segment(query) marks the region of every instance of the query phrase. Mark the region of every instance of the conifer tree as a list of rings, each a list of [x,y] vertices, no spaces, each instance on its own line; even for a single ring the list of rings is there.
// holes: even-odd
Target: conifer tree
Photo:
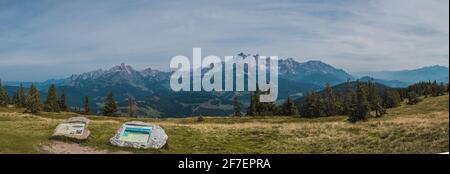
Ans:
[[[272,102],[260,102],[259,98],[261,94],[268,93],[270,93],[270,90],[265,92],[261,92],[257,86],[257,88],[255,97],[256,99],[256,115],[261,116],[272,116],[280,113],[280,109]]]
[[[431,85],[427,85],[425,88],[425,94],[424,92],[425,97],[427,97],[431,95],[432,93],[432,89]]]
[[[301,111],[301,115],[304,117],[318,117],[316,111],[319,106],[318,107],[319,100],[318,96],[316,92],[310,92],[305,98]]]
[[[66,112],[68,111],[68,108],[66,98],[67,98],[65,94],[65,92],[66,91],[62,90],[61,95],[62,96],[60,96],[58,101],[59,105],[61,111]]]
[[[320,95],[318,95],[317,106],[317,108],[315,110],[315,115],[319,117],[327,116],[325,112],[326,108],[326,103],[324,97]]]
[[[26,106],[26,97],[23,86],[22,85],[21,83],[19,89],[17,89],[14,93],[12,101],[13,105],[16,107],[22,108]]]
[[[38,113],[41,109],[41,104],[40,97],[39,93],[34,84],[32,84],[28,92],[28,94],[26,100],[26,111],[24,112],[34,113]]]
[[[408,103],[409,105],[413,105],[419,103],[421,100],[419,96],[413,91],[412,91],[408,93]]]
[[[273,116],[278,114],[279,112],[280,114],[280,109],[272,102],[258,102],[257,105],[257,115],[260,116]]]
[[[372,81],[370,81],[367,83],[368,93],[367,99],[369,103],[370,110],[378,110],[381,105],[381,98],[375,85]]]
[[[324,110],[323,111],[326,116],[329,116],[334,115],[338,113],[338,109],[339,105],[338,106],[338,101],[335,94],[334,94],[333,90],[329,84],[326,84],[324,98],[323,96],[323,100]]]
[[[1,80],[0,81],[0,106],[3,106],[4,107],[8,105],[9,103],[9,97],[6,91],[7,90],[3,90],[5,89],[3,88]]]
[[[134,117],[134,102],[132,98],[130,97],[128,97],[128,111],[129,117]]]
[[[439,96],[440,96],[444,95],[446,91],[446,87],[442,81],[439,86]]]
[[[298,110],[296,106],[295,105],[295,104],[291,98],[292,97],[288,97],[286,101],[283,105],[282,111],[283,115],[290,116],[297,116],[298,114]]]
[[[239,100],[237,95],[236,95],[233,100],[234,100],[233,103],[234,112],[234,116],[237,116],[238,117],[242,115],[240,109],[240,105]]]
[[[432,96],[434,97],[439,96],[439,86],[437,85],[437,81],[436,80],[434,81],[433,82],[431,86],[432,86]]]
[[[345,90],[343,96],[342,110],[343,114],[351,114],[352,110],[352,95],[353,93],[350,88],[351,88],[350,84],[350,80],[347,80],[346,84],[345,85]]]
[[[356,99],[354,104],[353,105],[355,106],[352,113],[349,118],[349,121],[354,122],[364,120],[366,119],[370,111],[369,102],[368,104],[367,97],[367,91],[365,87],[362,83],[358,82],[357,81],[356,95]]]
[[[250,95],[250,104],[247,110],[247,115],[250,116],[256,116],[257,112],[256,107],[258,101],[257,97],[256,92],[250,92],[249,97]]]
[[[107,96],[106,100],[104,104],[103,111],[103,115],[108,116],[116,116],[116,112],[118,111],[118,107],[116,102],[113,96],[113,94],[111,91]]]
[[[383,102],[384,102],[385,109],[386,108],[392,108],[396,107],[400,105],[401,99],[399,93],[395,90],[386,90],[385,93]]]
[[[14,93],[12,99],[12,103],[15,107],[19,108],[24,107],[21,105],[22,101],[21,103],[20,98],[21,100],[19,90],[18,88]]]
[[[44,111],[49,112],[60,112],[59,102],[56,91],[56,86],[53,84],[49,87],[46,99],[44,103]]]
[[[84,97],[83,114],[86,115],[90,115],[91,112],[89,102],[89,97],[87,96]]]

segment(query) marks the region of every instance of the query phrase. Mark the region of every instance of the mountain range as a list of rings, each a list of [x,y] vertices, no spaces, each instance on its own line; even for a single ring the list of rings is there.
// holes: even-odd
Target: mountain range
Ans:
[[[38,83],[35,83],[42,95],[41,99],[44,99],[49,85],[56,84],[60,93],[63,89],[68,99],[68,106],[82,106],[83,96],[88,96],[91,100],[91,107],[95,114],[100,114],[103,102],[108,92],[113,92],[115,98],[119,104],[121,112],[125,115],[127,111],[128,102],[128,98],[131,97],[137,107],[137,114],[141,116],[150,117],[181,117],[199,115],[229,115],[233,113],[232,101],[234,97],[238,97],[243,105],[242,110],[245,111],[245,106],[248,105],[249,99],[248,92],[175,92],[170,89],[170,76],[173,72],[165,72],[149,68],[139,71],[130,66],[123,63],[106,70],[101,69],[71,76],[63,79],[53,79]],[[281,102],[290,96],[295,99],[300,98],[308,92],[322,90],[326,84],[334,85],[338,85],[349,80],[356,80],[358,79],[341,69],[338,69],[330,65],[320,61],[316,61],[298,62],[291,58],[279,60],[279,93],[277,102]],[[403,87],[413,82],[420,81],[424,79],[441,81],[448,80],[448,68],[435,66],[431,67],[427,67],[416,70],[397,72],[385,72],[383,76],[380,75],[384,73],[372,73],[378,76],[360,78],[361,81],[373,80],[375,82],[391,87]],[[4,82],[5,88],[8,92],[10,96],[21,82]],[[400,77],[400,80],[388,78],[384,79],[379,77]],[[27,87],[32,83],[24,81],[23,85]],[[406,74],[414,74],[420,78],[415,79],[415,76],[409,76]],[[389,76],[386,74],[396,74]]]
[[[408,85],[415,83],[419,81],[432,81],[436,80],[438,82],[448,83],[449,79],[449,68],[444,66],[435,65],[433,66],[429,66],[411,70],[392,71],[388,71],[368,72],[356,73],[356,75],[363,76],[369,76],[373,78],[387,80],[392,82],[393,81],[401,82]]]

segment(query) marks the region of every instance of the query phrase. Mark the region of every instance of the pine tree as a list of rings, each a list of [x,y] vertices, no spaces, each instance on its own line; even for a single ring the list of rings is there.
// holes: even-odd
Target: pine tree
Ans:
[[[367,101],[368,101],[370,110],[375,111],[375,116],[378,117],[382,117],[385,113],[386,115],[386,109],[382,106],[382,102],[381,97],[374,83],[370,80],[369,81],[367,84],[367,88],[368,92]],[[399,90],[403,91],[401,93],[405,90],[401,89]]]
[[[295,105],[295,104],[291,98],[292,97],[288,97],[286,101],[283,105],[283,109],[282,111],[283,115],[290,116],[297,116],[298,114],[298,110],[296,106]]]
[[[425,91],[425,95],[424,93],[425,97],[426,97],[430,96],[432,93],[432,89],[431,85],[428,85],[424,88],[426,88]]]
[[[265,92],[261,92],[257,86],[257,90],[253,92],[250,92],[250,105],[247,110],[247,115],[250,116],[272,116],[277,114],[281,111],[280,110],[273,102],[260,102],[259,98],[261,94],[266,93],[270,93],[270,91]]]
[[[396,107],[400,105],[401,99],[399,93],[395,90],[386,90],[385,93],[383,102],[384,102],[385,109],[386,108],[392,108]]]
[[[59,106],[61,111],[67,112],[68,110],[67,102],[66,100],[66,96],[64,91],[63,89],[60,97],[59,98],[59,102],[58,100]]]
[[[333,90],[329,84],[326,84],[324,98],[323,96],[324,111],[323,111],[326,116],[329,116],[334,115],[338,113],[338,110],[339,106],[338,101],[335,94],[334,94]]]
[[[256,108],[257,102],[257,97],[256,92],[250,92],[249,97],[250,95],[250,104],[247,110],[247,115],[250,116],[256,116],[257,112]]]
[[[259,102],[257,105],[257,115],[260,116],[273,116],[278,114],[279,112],[280,114],[280,109],[272,102]]]
[[[369,102],[368,104],[367,97],[367,90],[364,85],[359,82],[357,82],[356,94],[356,98],[355,103],[352,104],[356,107],[353,109],[353,113],[350,115],[349,120],[350,122],[354,122],[364,120],[366,119],[370,111]]]
[[[19,89],[17,89],[14,93],[12,101],[13,105],[16,107],[22,108],[26,106],[26,97],[23,86],[22,85],[21,83]]]
[[[419,103],[421,101],[420,97],[414,92],[412,91],[408,93],[408,103],[406,104],[413,105]]]
[[[431,86],[432,86],[432,96],[434,97],[439,96],[439,86],[437,85],[437,81],[436,80],[434,81],[433,82]]]
[[[352,110],[352,101],[353,95],[352,97],[353,92],[351,91],[350,80],[347,80],[346,84],[345,85],[345,91],[343,95],[342,110],[343,114],[351,114]]]
[[[38,113],[41,109],[41,104],[40,97],[39,93],[34,84],[32,84],[28,92],[28,94],[26,100],[26,111],[24,112],[34,113]]]
[[[128,111],[129,117],[134,117],[134,102],[132,98],[130,97],[128,97]]]
[[[18,88],[14,93],[12,99],[12,103],[15,107],[19,108],[24,107],[21,105],[22,101],[21,103],[20,98],[21,100],[19,90]]]
[[[255,96],[255,98],[256,115],[261,116],[272,116],[277,114],[280,113],[280,109],[272,102],[260,102],[259,98],[261,94],[270,93],[270,89],[269,91],[261,92],[257,86],[257,88],[254,98]]]
[[[240,109],[240,105],[239,100],[237,94],[234,98],[233,104],[234,112],[234,116],[239,117],[242,115]]]
[[[318,102],[319,104],[319,98],[317,94],[318,93],[312,92],[305,97],[304,102],[302,106],[301,112],[301,116],[306,117],[318,117],[317,113],[316,113],[318,106],[319,108]]]
[[[320,95],[318,95],[318,99],[316,105],[317,106],[314,111],[316,116],[319,117],[327,116],[326,115],[325,111],[326,107],[326,103],[324,97],[323,97]]]
[[[369,105],[371,110],[377,110],[381,103],[381,98],[375,85],[372,81],[370,81],[367,83],[368,93],[367,99],[369,103]]]
[[[85,95],[84,102],[83,109],[84,107],[83,111],[83,114],[86,115],[90,115],[91,112],[89,104],[89,98],[90,97],[86,96]]]
[[[104,104],[103,111],[103,115],[108,116],[116,116],[116,112],[118,111],[118,107],[111,91],[107,96],[106,100]]]
[[[48,92],[46,99],[44,103],[44,111],[49,112],[60,112],[59,102],[56,91],[56,86],[53,84],[49,87]]]
[[[9,103],[9,97],[6,91],[5,89],[4,91],[1,80],[0,81],[0,106],[3,106],[4,107],[8,105]]]
[[[444,83],[441,82],[439,86],[439,96],[445,95],[446,89],[446,85],[445,87]]]

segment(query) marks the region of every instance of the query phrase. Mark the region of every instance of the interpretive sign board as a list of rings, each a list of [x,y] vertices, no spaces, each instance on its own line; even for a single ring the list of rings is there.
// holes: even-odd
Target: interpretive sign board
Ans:
[[[53,138],[61,137],[65,137],[79,140],[83,140],[87,139],[90,133],[90,132],[87,128],[90,120],[84,117],[73,117],[66,120],[59,124],[58,125],[55,129],[52,135]]]
[[[83,131],[84,131],[85,125],[84,123],[62,123],[56,128],[55,132],[56,134],[65,135],[82,135]]]
[[[149,141],[152,130],[152,127],[148,126],[132,125],[125,125],[121,135],[119,139],[122,141],[132,142],[141,143],[146,143]]]
[[[115,136],[110,139],[111,144],[118,146],[125,147],[142,148],[146,149],[147,148],[154,148],[158,149],[163,147],[166,143],[168,137],[164,131],[161,127],[157,125],[140,122],[127,122],[122,125],[117,131]]]

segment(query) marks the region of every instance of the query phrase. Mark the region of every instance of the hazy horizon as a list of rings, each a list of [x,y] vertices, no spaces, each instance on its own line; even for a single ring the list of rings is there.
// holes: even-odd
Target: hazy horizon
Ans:
[[[68,74],[64,76],[59,76],[50,77],[40,80],[27,80],[7,79],[2,79],[0,76],[0,80],[4,82],[43,82],[49,80],[55,80],[67,78],[71,76],[72,75],[79,75],[83,73],[100,70],[107,70],[114,67],[115,66],[120,66],[122,63],[133,68],[138,71],[142,71],[148,68],[154,69],[159,71],[168,72],[172,71],[174,70],[166,69],[158,69],[150,67],[139,68],[135,68],[139,66],[137,66],[128,64],[126,62],[122,62],[112,66],[103,68],[99,68],[86,71]],[[351,75],[356,77],[361,76],[367,76],[367,73],[388,72],[403,71],[414,70],[427,67],[438,66],[449,68],[449,66],[439,65],[435,65],[423,66],[415,68],[409,69],[388,70],[370,71],[360,71],[356,72],[352,71],[348,71],[345,69],[331,65],[337,69],[343,69],[343,70]],[[308,59],[310,60],[305,60],[305,62],[310,61],[319,61],[321,60],[313,59]],[[304,62],[300,62],[298,63],[302,63]],[[325,63],[327,62],[322,62]]]
[[[267,0],[226,1],[214,2],[202,0],[161,2],[140,0],[126,2],[120,1],[53,1],[49,0],[37,1],[26,1],[4,0],[0,2],[0,78],[4,81],[40,81],[63,78],[76,74],[101,69],[107,69],[124,62],[140,70],[147,68],[168,71],[170,58],[181,54],[192,58],[192,47],[202,47],[202,56],[213,54],[220,57],[234,55],[241,52],[286,58],[293,58],[297,61],[319,60],[350,73],[376,71],[387,71],[413,69],[434,65],[449,66],[449,0],[370,0],[366,1],[350,0],[328,1],[306,0],[297,1],[285,0],[281,1]]]

